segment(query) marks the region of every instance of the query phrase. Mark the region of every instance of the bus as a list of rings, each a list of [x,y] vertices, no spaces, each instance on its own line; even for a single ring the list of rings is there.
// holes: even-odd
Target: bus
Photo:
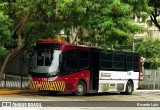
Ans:
[[[31,67],[29,75],[30,75],[30,79],[28,87],[34,90],[45,91],[52,95],[54,95],[60,92],[69,92],[75,94],[73,95],[82,96],[88,93],[113,92],[124,93],[128,95],[132,94],[132,92],[138,88],[139,84],[142,65],[141,60],[141,55],[137,53],[133,52],[129,52],[109,50],[104,50],[91,47],[72,45],[60,42],[60,43],[52,39],[38,39],[31,62]]]

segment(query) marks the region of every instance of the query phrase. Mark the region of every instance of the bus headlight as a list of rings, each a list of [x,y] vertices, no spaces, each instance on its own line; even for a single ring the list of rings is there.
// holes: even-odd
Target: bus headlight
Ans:
[[[49,76],[48,81],[53,81],[57,78],[55,77],[50,77]]]

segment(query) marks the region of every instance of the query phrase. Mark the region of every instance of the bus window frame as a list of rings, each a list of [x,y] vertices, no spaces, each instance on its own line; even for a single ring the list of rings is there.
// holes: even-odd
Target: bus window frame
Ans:
[[[113,69],[113,52],[101,52],[101,54],[100,54],[100,69],[102,69],[102,70],[112,70]],[[111,63],[111,67],[110,68],[106,68],[104,66],[102,67],[102,62],[104,62],[108,64],[107,62],[110,62]],[[106,54],[111,54],[111,56],[112,58],[110,60],[109,59],[106,59],[104,57],[108,56]],[[103,55],[103,56],[102,55]],[[106,55],[106,56],[105,56]],[[103,58],[102,57],[103,57]]]
[[[135,53],[128,52],[112,51],[102,51],[100,57],[100,69],[103,70],[119,71],[132,71],[132,70],[136,72],[139,71],[139,64],[138,64],[139,62],[138,57],[139,59],[139,54]],[[115,65],[115,63],[122,63],[123,68],[117,68],[113,65]],[[119,57],[121,55],[123,56],[123,60],[120,59],[120,60],[115,59],[116,55]],[[110,59],[103,58],[108,56],[106,55],[109,55],[110,54],[112,55],[112,60],[110,56]],[[130,60],[129,62],[127,57],[129,56],[132,57]],[[107,68],[105,65],[108,65],[108,63],[112,65]],[[131,66],[130,68],[126,67],[128,66],[129,63]]]
[[[126,60],[125,60],[125,53],[124,52],[115,52],[113,53],[113,65],[112,65],[113,70],[116,70],[116,71],[125,71],[125,66],[127,65],[125,64]],[[116,67],[117,65],[121,65],[122,64],[123,67],[119,67],[118,68]],[[122,58],[123,57],[123,60],[121,60],[120,58],[116,58],[117,56]],[[121,56],[123,56],[121,57]]]
[[[76,53],[79,51],[75,50],[68,50],[64,52],[63,55],[63,60],[64,64],[63,62],[64,66],[63,66],[65,73],[65,75],[70,74],[72,74],[78,71],[78,62],[77,54],[73,54],[72,51],[75,51]],[[77,66],[75,69],[72,69],[71,67],[71,69],[67,67],[68,65],[67,66],[68,62],[68,57],[71,56],[73,57],[71,58],[75,57],[76,59],[76,63],[75,63]],[[73,65],[73,61],[71,64]]]
[[[89,51],[80,50],[80,51],[78,51],[78,71],[84,70],[84,69],[89,69],[89,66],[90,66],[90,54],[89,54]],[[86,64],[84,67],[81,66],[80,68],[80,66],[82,62],[84,64],[84,62],[83,61],[88,62]],[[82,56],[82,53],[84,56]],[[85,56],[85,53],[87,56]],[[88,55],[87,54],[88,54]],[[88,63],[88,64],[87,64]],[[87,66],[86,66],[87,65]]]

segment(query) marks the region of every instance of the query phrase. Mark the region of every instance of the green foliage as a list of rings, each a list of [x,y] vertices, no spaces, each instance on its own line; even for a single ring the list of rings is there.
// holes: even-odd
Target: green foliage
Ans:
[[[132,6],[135,13],[139,13],[143,11],[144,12],[151,11],[152,8],[148,6],[148,4],[149,0],[124,0],[122,1],[126,2]]]
[[[149,12],[152,23],[160,30],[160,25],[158,17],[160,14],[159,15],[160,11],[160,1],[158,0],[149,0],[148,4],[151,8],[152,6],[152,10]]]
[[[155,7],[156,8],[160,8],[160,1],[158,0],[149,0],[149,6]]]
[[[145,59],[146,57],[146,62],[151,64],[152,69],[153,68],[156,68],[160,66],[160,40],[158,39],[148,38],[144,40],[143,41],[136,45],[136,52],[137,52],[142,54]]]
[[[11,43],[12,38],[11,40],[11,34],[9,28],[11,24],[11,19],[7,16],[9,15],[5,15],[4,11],[6,11],[4,9],[6,4],[8,3],[0,3],[0,56],[4,56],[5,55],[7,51],[6,46],[9,46]]]
[[[21,35],[23,40],[23,45],[31,45],[39,38],[54,38],[63,29],[67,37],[72,35],[71,31],[77,31],[76,37],[77,36],[80,44],[85,44],[86,42],[94,46],[98,46],[103,48],[107,48],[115,44],[122,44],[130,41],[135,33],[141,29],[141,28],[133,23],[131,17],[134,11],[138,8],[139,11],[143,11],[144,7],[139,7],[135,8],[137,5],[137,3],[141,3],[139,6],[143,4],[146,5],[145,0],[140,1],[136,0],[128,0],[126,3],[126,0],[84,0],[86,1],[78,0],[16,0],[12,1],[2,2],[4,6],[2,11],[5,18],[7,22],[5,23],[1,20],[0,22],[3,22],[4,28],[3,33],[7,33],[3,36],[6,41],[10,40],[9,44],[14,44],[17,40],[12,39],[10,33],[19,23],[25,15],[29,14],[29,18],[27,22],[23,28]],[[7,48],[6,50],[11,48]],[[16,34],[18,33],[13,33]]]
[[[29,17],[27,20],[27,24],[26,22],[25,24],[22,31],[21,36],[23,40],[23,44],[24,46],[28,45],[28,46],[32,45],[33,42],[40,38],[46,38],[51,37],[49,38],[54,38],[55,34],[60,30],[57,24],[58,19],[56,17],[56,2],[52,0],[35,0],[37,1],[31,0],[17,0],[14,2],[9,2],[7,6],[9,8],[5,10],[8,14],[8,15],[13,22],[11,23],[13,24],[10,29],[13,31],[15,28],[28,13]],[[19,41],[17,39],[13,41],[15,42]],[[15,34],[17,35],[18,33],[16,32]],[[58,23],[60,24],[59,21]],[[13,38],[13,35],[12,36]]]
[[[6,53],[7,52],[6,48],[3,47],[5,46],[0,46],[0,57],[3,57]]]
[[[109,46],[116,44],[121,44],[131,39],[134,34],[141,29],[140,27],[134,24],[133,23],[131,18],[130,17],[133,11],[132,5],[121,0],[106,0],[108,1],[100,0],[88,0],[84,1],[68,0],[64,0],[64,1],[60,3],[60,7],[59,11],[64,17],[64,21],[65,19],[64,25],[68,28],[74,27],[79,29],[79,38],[81,42],[83,41],[87,42],[91,42],[92,44],[97,45],[103,48],[107,48]],[[87,35],[88,36],[83,36],[83,35]]]

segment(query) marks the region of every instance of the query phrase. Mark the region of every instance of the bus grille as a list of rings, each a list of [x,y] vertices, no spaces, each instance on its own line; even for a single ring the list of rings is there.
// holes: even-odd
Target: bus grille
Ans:
[[[44,90],[59,91],[64,92],[65,86],[65,82],[63,81],[30,81],[28,86],[30,89],[37,90]]]

